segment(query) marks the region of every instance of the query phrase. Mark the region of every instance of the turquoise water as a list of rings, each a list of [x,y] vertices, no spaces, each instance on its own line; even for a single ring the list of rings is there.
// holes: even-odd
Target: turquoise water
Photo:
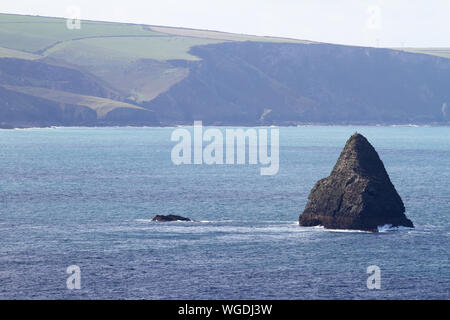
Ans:
[[[174,165],[169,158],[174,143],[169,139],[174,128],[71,128],[0,130],[0,299],[42,298],[59,299],[100,298],[155,299],[450,299],[450,127],[394,127],[306,126],[280,128],[280,169],[276,176],[260,176],[260,165]],[[316,228],[299,228],[297,221],[314,182],[328,175],[346,141],[356,131],[364,134],[378,151],[406,207],[406,215],[417,225],[415,229],[392,230],[376,234],[356,232],[337,232]],[[81,268],[81,290],[67,290],[65,268],[74,264]],[[368,290],[366,267],[377,264],[381,270],[381,290]],[[175,214],[189,217],[200,222],[151,223],[155,214]]]

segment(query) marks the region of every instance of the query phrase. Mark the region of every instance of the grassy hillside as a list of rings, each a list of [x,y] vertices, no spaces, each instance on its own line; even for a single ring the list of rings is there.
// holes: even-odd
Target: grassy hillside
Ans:
[[[81,29],[67,29],[66,19],[5,14],[0,14],[0,91],[4,94],[0,100],[0,125],[5,126],[12,123],[21,126],[36,125],[56,125],[159,124],[190,123],[194,118],[217,124],[244,124],[310,122],[331,123],[448,122],[450,70],[450,49],[404,49],[392,50],[321,44],[312,41],[247,35],[205,30],[95,21],[81,21]]]
[[[70,41],[76,39],[92,37],[123,36],[153,36],[162,34],[152,31],[143,29],[142,26],[125,24],[83,21],[81,29],[68,29],[66,25],[66,19],[16,15],[0,14],[0,46],[12,49],[33,53],[42,53],[48,47],[60,42]]]
[[[45,51],[43,55],[67,60],[80,65],[85,65],[123,63],[132,62],[141,59],[153,59],[162,61],[167,60],[179,59],[188,60],[198,60],[198,58],[188,53],[191,47],[198,45],[210,44],[221,42],[216,40],[192,38],[180,37],[175,36],[171,37],[147,37],[120,36],[116,37],[106,37],[86,38],[78,40],[65,41],[57,44]]]
[[[66,25],[66,19],[45,17],[4,14],[0,14],[0,58],[7,57],[35,60],[40,59],[48,63],[66,63],[96,75],[126,98],[138,102],[149,101],[187,76],[187,69],[174,68],[164,61],[180,59],[185,60],[200,60],[194,55],[190,54],[190,49],[195,46],[232,41],[296,42],[303,43],[299,40],[243,35],[211,31],[143,25],[92,21],[82,21],[80,29],[68,29]],[[161,62],[156,64],[154,60]]]
[[[267,42],[290,43],[301,43],[305,44],[316,43],[312,41],[293,39],[288,38],[268,37],[255,36],[251,35],[240,34],[236,34],[224,32],[205,30],[201,30],[186,28],[167,27],[159,26],[151,26],[151,30],[165,34],[178,36],[199,38],[208,39],[228,41],[248,41]]]
[[[0,102],[0,122],[8,122],[20,126],[40,125],[77,125],[126,124],[142,123],[148,125],[158,123],[153,112],[133,104],[122,101],[120,93],[115,91],[97,77],[89,73],[85,73],[72,67],[54,65],[45,63],[40,60],[9,58],[0,58],[0,87],[4,94]],[[117,114],[121,115],[124,121],[117,120]]]
[[[300,40],[269,37],[262,37],[211,31],[177,28],[108,22],[82,21],[80,29],[67,29],[66,24],[66,19],[31,16],[0,14],[0,47],[38,54],[45,56],[53,54],[58,51],[73,46],[77,46],[77,42],[82,41],[81,45],[94,46],[99,49],[103,48],[108,51],[112,49],[119,51],[120,57],[132,59],[141,58],[154,58],[159,60],[180,59],[196,59],[188,53],[190,48],[196,45],[222,42],[227,41],[258,41],[307,43]]]

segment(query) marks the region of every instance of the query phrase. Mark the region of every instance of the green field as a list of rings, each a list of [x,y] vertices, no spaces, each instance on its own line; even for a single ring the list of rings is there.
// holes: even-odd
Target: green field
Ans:
[[[311,44],[315,42],[293,39],[255,36],[205,30],[95,21],[82,21],[80,29],[68,29],[64,18],[56,18],[7,14],[0,14],[0,58],[14,58],[43,62],[76,69],[81,72],[91,75],[112,89],[124,99],[128,99],[137,104],[150,101],[189,75],[189,69],[172,65],[169,60],[186,60],[195,61],[200,59],[189,52],[193,46],[228,42],[255,41],[260,42],[293,43]],[[88,99],[71,94],[65,95],[56,91],[52,94],[48,88],[31,92],[29,87],[26,92],[39,96],[43,96],[55,101],[65,103],[79,99],[93,108],[102,116],[109,107],[104,106],[114,106],[116,102]],[[445,48],[435,49],[421,49],[409,48],[399,50],[433,55],[450,58],[450,49]],[[131,103],[120,107],[134,107]]]
[[[162,60],[175,59],[196,59],[187,53],[191,46],[228,41],[257,41],[310,43],[300,40],[235,34],[220,32],[144,25],[89,21],[81,21],[81,29],[67,29],[65,18],[54,18],[5,14],[0,14],[0,47],[38,54],[45,56],[54,54],[60,50],[78,50],[82,45],[99,51],[103,50],[112,51],[121,58],[128,57],[129,59],[150,58]]]
[[[106,61],[111,62],[115,61],[124,63],[141,59],[169,60],[174,59],[193,60],[197,60],[198,58],[189,54],[188,51],[192,46],[221,42],[217,40],[192,38],[171,36],[169,37],[157,37],[153,38],[141,37],[107,37],[91,38],[79,40],[66,41],[56,45],[45,52],[45,56],[56,57],[62,59],[66,59],[81,65],[90,65],[98,63],[99,57],[102,57],[101,65]]]
[[[94,37],[121,36],[146,36],[163,35],[159,33],[143,29],[142,26],[125,24],[83,21],[80,29],[68,29],[66,23],[66,19],[14,15],[0,14],[0,46],[12,49],[33,53],[38,53],[46,48],[59,42],[63,42],[81,38]]]
[[[312,41],[286,38],[273,37],[259,36],[240,34],[236,34],[224,32],[205,30],[201,30],[185,28],[168,27],[156,26],[151,26],[151,30],[169,35],[210,39],[226,41],[250,41],[267,42],[290,43],[301,43],[305,44],[316,43]]]
[[[147,25],[94,21],[82,21],[80,29],[67,29],[65,18],[59,18],[6,14],[0,14],[0,57],[15,57],[23,59],[32,59],[52,57],[77,65],[90,66],[101,64],[120,64],[132,62],[141,59],[169,60],[174,59],[196,60],[198,58],[188,53],[189,49],[197,45],[233,41],[283,42],[308,44],[315,42],[305,40],[237,34],[215,31]],[[435,55],[450,58],[450,48],[435,49],[427,48],[409,48],[403,49],[397,48],[398,50]]]
[[[78,67],[82,70],[93,74],[128,98],[137,102],[149,101],[187,76],[189,70],[172,66],[165,61],[176,59],[196,61],[200,59],[188,52],[193,46],[235,41],[284,42],[311,43],[307,41],[270,37],[263,37],[212,31],[144,25],[94,21],[81,21],[81,29],[68,29],[64,18],[58,18],[5,14],[0,14],[0,58],[14,58],[43,61],[48,63]]]

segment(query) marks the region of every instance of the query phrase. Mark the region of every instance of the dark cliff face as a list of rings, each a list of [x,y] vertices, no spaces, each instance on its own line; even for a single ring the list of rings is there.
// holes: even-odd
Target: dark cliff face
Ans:
[[[291,122],[336,123],[412,123],[449,122],[442,110],[443,104],[450,102],[450,60],[426,55],[401,52],[393,50],[320,44],[243,43],[226,43],[194,47],[190,52],[203,60],[194,62],[172,61],[174,65],[189,68],[189,76],[149,103],[149,108],[156,111],[161,119],[190,122],[194,119],[212,123],[282,124]]]
[[[33,96],[8,90],[0,86],[0,128],[29,127],[51,126],[92,125],[96,123],[97,119],[96,112],[88,107],[78,106],[70,104],[62,104],[42,98],[38,98]]]
[[[117,98],[120,96],[110,88],[109,88],[100,80],[93,75],[76,69],[62,66],[53,65],[36,60],[28,60],[9,58],[0,58],[0,84],[6,85],[21,86],[39,87],[93,96],[109,98]]]
[[[335,229],[350,229],[376,231],[378,226],[387,225],[413,227],[412,222],[406,218],[404,205],[389,177],[382,162],[373,146],[361,134],[354,134],[347,142],[330,176],[317,182],[310,193],[305,209],[298,219],[301,226],[311,226],[322,225],[326,228]]]
[[[68,67],[48,64],[40,61],[6,58],[0,58],[0,128],[55,126],[99,126],[122,125],[160,125],[154,112],[147,109],[125,108],[117,108],[109,112],[105,116],[99,117],[94,109],[84,105],[74,98],[67,102],[58,101],[45,96],[38,96],[14,90],[21,87],[42,88],[59,91],[58,96],[62,93],[73,93],[92,97],[111,98],[123,100],[119,93],[114,91],[93,75],[87,72]]]

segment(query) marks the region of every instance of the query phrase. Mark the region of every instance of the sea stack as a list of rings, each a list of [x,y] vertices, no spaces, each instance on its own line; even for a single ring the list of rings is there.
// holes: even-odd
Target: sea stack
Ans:
[[[378,232],[378,227],[384,225],[414,227],[412,222],[404,215],[405,209],[403,202],[392,183],[378,154],[374,148],[362,134],[355,133],[347,142],[340,156],[329,177],[319,180],[314,186],[310,193],[306,207],[298,219],[301,226],[323,226],[329,229],[351,229]]]

